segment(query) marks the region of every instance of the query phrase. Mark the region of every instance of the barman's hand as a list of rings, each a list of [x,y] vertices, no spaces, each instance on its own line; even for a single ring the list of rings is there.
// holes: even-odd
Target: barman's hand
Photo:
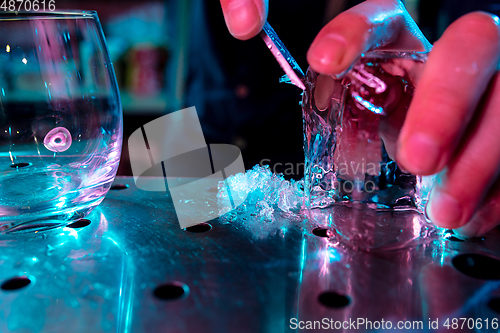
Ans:
[[[498,17],[484,12],[475,12],[463,16],[449,26],[433,48],[415,92],[414,97],[398,140],[397,161],[405,170],[420,175],[440,174],[431,194],[426,214],[440,227],[451,228],[468,237],[480,236],[500,223],[500,80],[497,68],[500,57],[500,21]],[[307,54],[309,65],[317,72],[334,75],[346,70],[361,53],[375,49],[410,51],[428,51],[432,48],[399,0],[367,0],[362,3],[338,15],[321,30],[313,42]],[[226,22],[232,35],[240,39],[248,39],[259,33],[267,17],[267,0],[221,0]]]

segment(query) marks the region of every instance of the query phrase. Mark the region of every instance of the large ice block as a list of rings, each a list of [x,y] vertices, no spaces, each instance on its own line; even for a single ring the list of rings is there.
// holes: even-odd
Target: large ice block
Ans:
[[[346,74],[339,78],[318,74],[311,70],[307,72],[306,88],[302,100],[304,125],[305,175],[306,202],[310,208],[324,208],[336,203],[363,203],[371,208],[396,210],[421,209],[425,203],[430,182],[401,170],[395,162],[396,142],[426,58],[425,53],[402,53],[377,51],[363,55]]]

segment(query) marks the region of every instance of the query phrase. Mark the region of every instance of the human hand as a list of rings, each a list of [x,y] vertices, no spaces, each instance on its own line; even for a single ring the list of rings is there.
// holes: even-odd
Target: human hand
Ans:
[[[406,171],[420,175],[440,174],[430,197],[427,213],[431,220],[440,227],[455,229],[464,236],[470,237],[482,235],[500,223],[500,144],[496,144],[500,126],[500,110],[495,106],[500,104],[500,80],[497,70],[500,54],[500,30],[498,17],[482,12],[474,12],[460,18],[448,27],[441,38],[433,47],[415,93],[398,140],[397,149],[397,161]],[[308,61],[312,69],[323,74],[335,75],[345,71],[364,52],[375,49],[409,51],[428,51],[432,48],[399,0],[367,0],[362,3],[338,15],[321,30],[313,42],[307,54]],[[239,39],[249,39],[259,32],[267,16],[267,0],[240,1],[255,9],[244,10],[239,0],[221,0],[226,21],[232,34]]]

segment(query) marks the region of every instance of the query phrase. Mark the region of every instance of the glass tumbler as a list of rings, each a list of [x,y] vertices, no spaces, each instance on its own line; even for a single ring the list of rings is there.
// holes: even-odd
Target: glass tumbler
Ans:
[[[33,231],[64,225],[85,216],[102,201],[108,191],[117,171],[122,145],[122,113],[117,82],[97,14],[93,11],[61,11],[57,12],[0,12],[0,232]]]

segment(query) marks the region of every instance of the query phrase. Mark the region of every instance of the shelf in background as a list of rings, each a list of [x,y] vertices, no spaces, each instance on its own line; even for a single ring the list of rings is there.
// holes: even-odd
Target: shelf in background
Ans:
[[[142,113],[153,114],[164,114],[167,107],[167,102],[166,97],[162,94],[155,96],[151,96],[147,97],[137,96],[129,92],[125,91],[121,91],[121,101],[123,110],[125,114],[138,114]]]

